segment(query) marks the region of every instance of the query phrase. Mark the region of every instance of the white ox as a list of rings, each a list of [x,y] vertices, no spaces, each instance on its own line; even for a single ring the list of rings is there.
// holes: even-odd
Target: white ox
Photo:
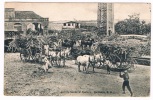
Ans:
[[[93,73],[94,72],[95,64],[100,61],[104,59],[103,58],[101,54],[96,54],[98,55],[87,55],[79,56],[77,57],[78,69],[79,73],[81,71],[80,68],[81,64],[83,67],[83,71],[86,71],[86,73],[90,72],[87,70],[89,70],[89,66],[92,65],[93,69]]]
[[[61,56],[67,57],[70,56],[70,52],[71,48],[67,48],[61,51]]]
[[[58,57],[63,56],[68,57],[70,54],[70,50],[72,49],[67,48],[63,50],[60,51],[62,52],[58,52],[50,50],[49,45],[44,45],[45,55],[51,56],[54,57]]]
[[[60,63],[61,57],[61,52],[53,51],[49,51],[48,55],[49,53],[48,57],[49,56],[52,66],[54,62],[56,65]],[[57,64],[57,62],[58,62],[58,63]]]
[[[65,58],[69,56],[70,54],[70,50],[72,50],[68,48],[58,51],[53,51],[53,50],[51,47],[50,49],[48,45],[44,45],[45,55],[47,55],[50,59],[50,61],[52,65],[55,64],[60,66],[62,63],[61,64],[62,61],[65,62]],[[64,66],[64,63],[63,64]]]

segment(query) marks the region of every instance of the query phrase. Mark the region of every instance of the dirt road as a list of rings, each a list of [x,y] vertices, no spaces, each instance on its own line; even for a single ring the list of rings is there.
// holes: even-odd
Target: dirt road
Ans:
[[[35,95],[44,96],[99,96],[116,97],[120,96],[124,97],[126,96],[127,97],[131,95],[129,93],[126,89],[126,94],[122,94],[122,88],[121,88],[123,80],[119,77],[119,73],[115,72],[111,72],[111,74],[110,75],[106,74],[106,70],[100,69],[95,69],[95,73],[86,74],[82,72],[78,72],[77,66],[75,65],[73,61],[67,61],[66,64],[69,67],[62,68],[52,67],[49,71],[48,73],[44,73],[42,69],[41,70],[42,65],[34,63],[24,62],[21,61],[19,57],[19,53],[5,53],[4,56],[5,60],[4,64],[4,93],[5,95],[14,96],[37,96]],[[129,73],[130,79],[130,84],[135,96],[138,97],[145,97],[150,95],[150,66],[138,65],[137,69],[133,72]]]

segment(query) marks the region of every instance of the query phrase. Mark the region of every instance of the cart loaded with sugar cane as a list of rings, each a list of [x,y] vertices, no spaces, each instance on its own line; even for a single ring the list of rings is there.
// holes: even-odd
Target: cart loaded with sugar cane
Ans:
[[[140,55],[136,55],[138,54],[134,46],[128,45],[124,43],[124,45],[120,43],[114,42],[115,43],[111,42],[106,42],[104,43],[100,43],[99,45],[99,49],[103,56],[104,56],[104,60],[110,61],[109,62],[109,66],[112,71],[116,71],[118,72],[126,70],[128,70],[132,71],[136,69],[136,66],[137,62],[135,58],[136,58]]]
[[[41,61],[41,60],[44,55],[44,51],[43,47],[46,43],[44,42],[42,38],[36,37],[26,37],[24,38],[23,38],[19,40],[20,48],[20,57],[22,61],[39,61],[37,62]]]

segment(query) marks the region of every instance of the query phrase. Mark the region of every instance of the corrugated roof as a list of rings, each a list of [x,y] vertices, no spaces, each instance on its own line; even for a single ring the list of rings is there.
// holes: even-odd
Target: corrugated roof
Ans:
[[[35,13],[36,12],[30,11],[15,11],[15,18],[18,19],[35,19],[44,18],[40,16]]]
[[[66,21],[68,22],[64,22],[67,23],[79,23],[75,21]]]

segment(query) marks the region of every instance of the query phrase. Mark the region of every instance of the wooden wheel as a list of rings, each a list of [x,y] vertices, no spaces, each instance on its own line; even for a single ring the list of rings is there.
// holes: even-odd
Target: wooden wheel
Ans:
[[[121,63],[122,65],[121,60],[117,55],[113,54],[110,54],[109,57],[105,58],[108,59],[111,63],[111,67],[116,68],[121,67]]]
[[[28,50],[24,49],[22,49],[20,53],[20,59],[23,61],[27,61],[29,59],[29,55]]]
[[[23,61],[27,61],[29,58],[29,56],[25,54],[21,53],[20,54],[20,59]]]
[[[40,53],[37,53],[35,57],[35,60],[38,61],[39,61],[40,57],[41,57]]]
[[[39,61],[40,57],[41,57],[39,53],[34,54],[36,55],[31,55],[31,59],[34,61]]]
[[[8,52],[15,53],[17,51],[15,47],[8,46],[8,50],[7,48]]]

